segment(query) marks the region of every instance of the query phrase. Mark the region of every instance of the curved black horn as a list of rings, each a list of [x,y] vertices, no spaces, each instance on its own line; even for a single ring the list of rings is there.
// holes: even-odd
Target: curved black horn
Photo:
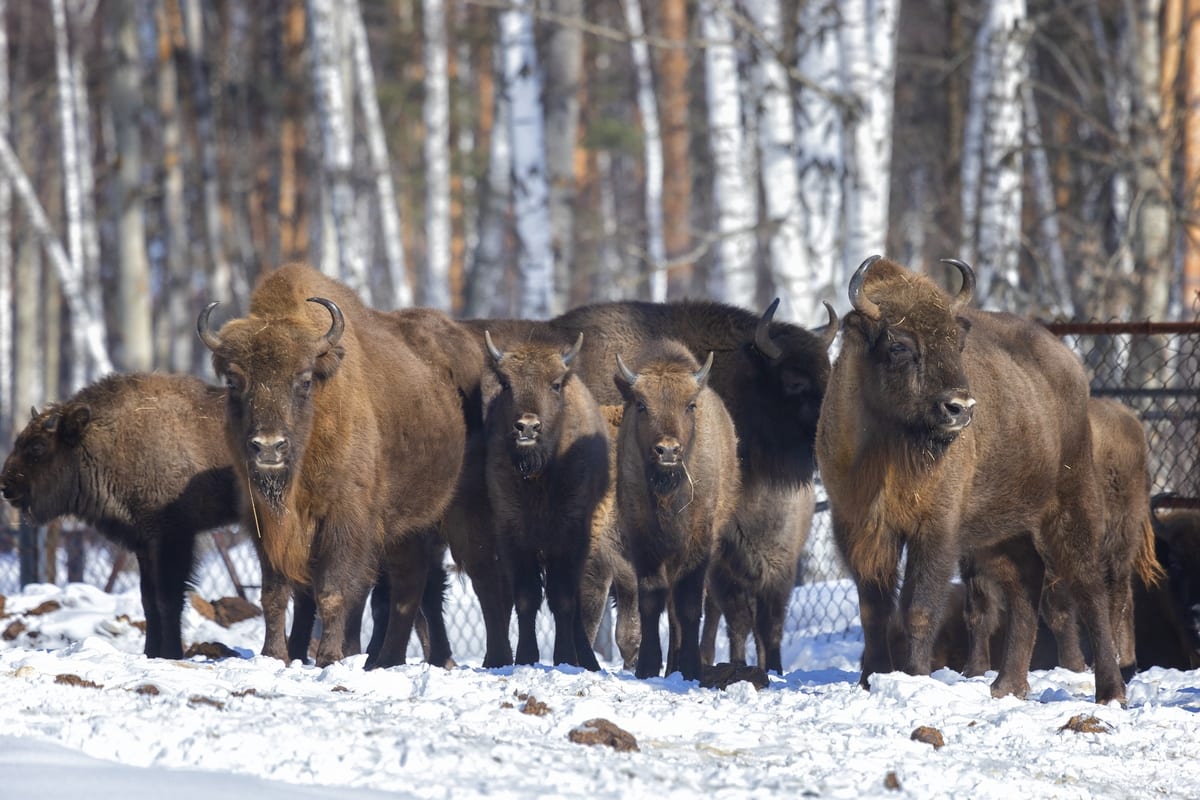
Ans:
[[[490,335],[490,331],[485,330],[484,335],[485,344],[488,352],[494,361],[498,362],[502,360],[504,353],[496,347]]]
[[[754,343],[756,348],[766,357],[773,360],[779,358],[782,354],[782,349],[771,340],[769,333],[769,327],[780,302],[780,298],[776,297],[768,307],[759,321],[756,328]]]
[[[702,384],[707,378],[713,364],[714,359],[714,355],[713,351],[709,351],[707,358],[700,370],[694,374],[697,384]]]
[[[972,299],[976,283],[975,275],[971,266],[965,262],[958,259],[946,258],[942,262],[955,266],[960,272],[962,279],[961,286],[953,302],[953,308],[957,309],[968,305]]]
[[[583,332],[580,332],[575,342],[569,351],[562,356],[564,366],[569,366],[573,360],[577,357],[581,349],[583,341]]]
[[[36,407],[37,406],[31,406],[30,410],[31,414],[31,419],[35,419],[38,415],[38,411]]]
[[[623,360],[620,354],[616,354],[616,359],[617,365],[621,376],[629,386],[633,386],[636,382],[638,378],[637,374],[630,370]]]
[[[878,305],[863,295],[863,286],[868,269],[877,261],[881,259],[881,255],[872,255],[863,261],[852,277],[849,286],[849,298],[853,308],[872,320],[878,320],[882,313]]]
[[[826,349],[831,345],[838,332],[838,326],[839,318],[833,306],[828,301],[823,301],[828,317],[828,321],[821,336],[822,343]]]
[[[336,345],[344,333],[345,325],[344,315],[338,306],[332,301],[328,299],[320,297],[309,297],[307,301],[319,304],[325,307],[331,315],[333,320],[330,328],[323,338],[327,341],[330,346]]]
[[[197,331],[200,338],[205,345],[211,350],[216,350],[220,345],[220,338],[211,330],[209,318],[212,311],[219,304],[218,301],[213,301],[206,306],[199,314],[197,320]]]

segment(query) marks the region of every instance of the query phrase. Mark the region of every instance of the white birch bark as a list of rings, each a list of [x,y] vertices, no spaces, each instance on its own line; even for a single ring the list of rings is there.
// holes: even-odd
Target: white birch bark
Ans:
[[[413,302],[412,288],[407,275],[401,230],[401,220],[381,116],[367,36],[358,0],[347,0],[352,31],[353,53],[360,106],[363,113],[364,130],[374,176],[376,194],[378,202],[382,241],[391,291],[388,301],[393,309],[411,306]]]
[[[195,319],[192,315],[188,226],[184,198],[184,180],[182,166],[182,136],[178,95],[178,75],[175,65],[174,44],[166,9],[160,6],[158,10],[159,35],[167,42],[159,60],[157,69],[158,109],[162,123],[163,187],[164,224],[163,235],[166,241],[166,318],[164,326],[167,350],[165,362],[173,372],[189,372],[192,368],[196,338],[194,334]]]
[[[796,122],[785,68],[776,54],[783,48],[780,0],[748,0],[746,7],[762,38],[757,49],[754,76],[757,85],[759,122],[758,133],[761,163],[760,174],[766,215],[771,227],[768,248],[769,267],[775,290],[782,299],[778,317],[813,325],[822,321],[815,310],[822,307],[814,295],[814,283],[802,244],[802,219],[799,201],[799,176],[794,154]]]
[[[339,45],[335,24],[335,0],[307,0],[311,56],[315,98],[322,139],[321,158],[324,183],[327,188],[328,207],[333,219],[333,231],[341,278],[370,305],[371,299],[367,270],[359,248],[360,234],[355,213],[354,190],[350,180],[352,165],[352,135],[347,122],[347,105],[341,71],[345,55]]]
[[[110,8],[114,29],[117,63],[109,93],[115,125],[119,163],[115,183],[118,214],[118,294],[121,305],[120,322],[122,349],[122,368],[128,371],[149,371],[153,366],[150,272],[145,236],[142,175],[142,141],[139,116],[143,101],[135,0],[117,0]]]
[[[643,132],[644,196],[646,223],[646,248],[649,261],[649,291],[651,301],[662,302],[667,298],[667,283],[663,212],[663,148],[658,109],[649,50],[645,37],[641,0],[624,0],[626,24],[631,38],[631,48],[636,80],[636,100]],[[611,177],[601,172],[602,193],[606,187],[611,192]]]
[[[702,0],[700,7],[703,35],[708,44],[705,53],[705,69],[710,151],[712,157],[714,222],[719,239],[716,249],[716,267],[713,271],[708,291],[711,296],[736,305],[751,307],[756,306],[755,239],[755,206],[752,189],[746,179],[742,161],[744,150],[740,88],[732,24],[727,6],[717,0]]]
[[[418,297],[422,305],[449,311],[451,307],[450,288],[451,232],[450,187],[450,151],[448,45],[446,29],[446,9],[442,0],[423,0],[425,87],[423,114],[425,129],[424,135],[426,266]]]
[[[84,46],[75,40],[70,47],[70,70],[73,83],[73,98],[75,113],[75,127],[80,187],[80,231],[82,246],[85,291],[89,305],[97,310],[103,308],[103,291],[100,273],[101,254],[99,228],[96,209],[96,183],[93,166],[93,146],[91,112],[88,98],[87,66],[83,56]],[[67,9],[76,30],[86,30],[95,15],[96,3],[88,0],[77,0]]]
[[[27,176],[21,166],[7,138],[0,137],[0,173],[10,181],[17,196],[24,208],[30,225],[38,236],[60,280],[63,294],[73,318],[73,323],[81,332],[83,350],[79,356],[90,357],[97,374],[106,374],[114,369],[107,350],[103,320],[98,309],[92,309],[86,304],[81,271],[72,263],[69,255],[59,240]]]
[[[576,197],[575,158],[580,110],[579,87],[582,71],[583,33],[575,23],[552,23],[545,38],[545,108],[546,154],[549,188],[548,200],[552,239],[551,248],[555,264],[555,307],[563,309],[569,304],[571,290],[571,267],[575,260],[575,213]],[[583,19],[583,0],[550,0],[550,8],[558,20]]]
[[[479,181],[473,170],[466,170],[459,176],[462,199],[459,222],[462,242],[463,275],[471,275],[472,262],[479,240],[479,216],[480,206],[471,201],[478,196]],[[456,80],[459,90],[452,94],[456,118],[461,120],[472,119],[475,113],[475,93],[468,89],[476,86],[477,77],[474,62],[474,44],[469,36],[458,36],[455,43],[456,57]],[[474,159],[477,146],[475,125],[460,124],[455,127],[455,147],[458,158],[467,163]],[[464,3],[455,3],[453,7],[452,29],[465,30],[469,24],[470,8]],[[464,295],[470,293],[464,286]]]
[[[964,248],[978,275],[977,293],[983,303],[996,303],[998,295],[1017,290],[1021,211],[1022,143],[1023,130],[1020,88],[1027,76],[1025,19],[1025,0],[991,0],[975,41],[975,59],[964,146],[963,190]],[[974,162],[970,175],[967,168],[968,149]]]
[[[1098,49],[1097,64],[1102,80],[1109,120],[1119,151],[1123,153],[1131,151],[1132,97],[1134,72],[1132,62],[1133,37],[1132,24],[1125,5],[1119,3],[1108,15],[1110,22],[1115,22],[1115,39],[1110,43],[1105,31],[1106,20],[1102,18],[1098,4],[1094,0],[1088,4],[1087,17],[1095,42],[1110,45]],[[1112,172],[1110,201],[1112,214],[1111,225],[1116,247],[1113,254],[1118,274],[1130,280],[1134,271],[1134,258],[1130,239],[1132,190],[1128,174],[1121,168]],[[1127,307],[1127,302],[1122,302],[1113,310],[1119,313]]]
[[[848,277],[842,264],[843,244],[842,214],[843,192],[842,123],[836,107],[830,98],[812,88],[802,88],[797,99],[797,143],[799,178],[799,201],[802,211],[804,259],[793,272],[797,281],[807,281],[816,293],[815,299],[832,302],[840,311],[848,308],[846,289]],[[815,0],[801,8],[797,46],[799,70],[816,86],[838,86],[837,71],[839,46],[838,35],[839,14],[836,0]]]
[[[1051,314],[1070,318],[1074,317],[1074,304],[1063,251],[1052,177],[1042,137],[1037,107],[1030,84],[1026,81],[1021,90],[1030,163],[1032,197],[1036,206],[1040,243],[1038,251],[1045,254],[1046,263],[1044,271],[1048,273],[1049,283],[1054,293],[1048,310]]]
[[[14,326],[13,303],[13,250],[11,217],[12,205],[11,181],[4,177],[0,177],[0,442],[7,446],[17,423],[14,408],[13,377],[14,364],[13,341]],[[9,86],[7,25],[0,25],[0,137],[8,142],[10,135],[9,112]],[[0,0],[0,20],[7,19],[7,0]]]
[[[495,71],[498,78],[494,101],[494,113],[489,146],[487,174],[482,192],[478,244],[473,253],[467,290],[466,316],[473,317],[510,316],[517,310],[502,301],[506,259],[505,244],[509,229],[508,215],[512,193],[511,105],[503,80],[505,54],[498,48],[495,54]]]
[[[885,252],[887,242],[897,18],[897,0],[846,0],[842,3],[841,48],[843,88],[860,107],[844,136],[846,170],[845,179],[845,247],[842,263],[843,269],[856,265],[871,254]]]
[[[508,91],[511,104],[510,135],[512,148],[514,209],[519,251],[517,255],[518,311],[523,318],[546,319],[559,311],[555,305],[554,265],[551,247],[544,131],[542,105],[542,81],[535,44],[530,0],[517,0],[510,9],[500,14],[500,39],[504,57],[504,78],[501,91]]]

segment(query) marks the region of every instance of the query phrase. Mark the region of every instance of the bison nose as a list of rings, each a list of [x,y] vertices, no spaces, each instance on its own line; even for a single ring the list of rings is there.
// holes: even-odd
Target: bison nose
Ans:
[[[531,414],[523,414],[514,424],[514,432],[518,440],[532,440],[537,438],[543,425],[537,415]]]
[[[964,428],[970,424],[973,413],[973,408],[976,402],[970,395],[963,392],[958,391],[947,393],[943,396],[939,404],[939,410],[942,417],[943,427],[948,430],[958,430]]]
[[[680,443],[677,439],[670,437],[665,437],[657,442],[653,448],[655,456],[660,464],[673,464],[678,461],[681,453],[682,447]]]
[[[281,464],[289,448],[288,439],[278,435],[261,435],[250,438],[250,445],[255,457],[256,462],[261,465],[274,465]]]

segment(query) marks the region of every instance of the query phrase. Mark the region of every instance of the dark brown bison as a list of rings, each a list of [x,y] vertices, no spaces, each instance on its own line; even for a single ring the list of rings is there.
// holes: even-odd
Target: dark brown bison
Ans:
[[[713,664],[717,629],[721,616],[725,618],[729,644],[729,661],[734,664],[746,664],[746,639],[754,633],[758,664],[764,669],[782,673],[781,643],[788,604],[796,580],[797,566],[809,535],[816,501],[811,488],[806,486],[791,492],[779,492],[761,484],[744,490],[732,521],[720,534],[709,570],[701,646],[703,663]]]
[[[1065,345],[1039,325],[1007,314],[983,312],[968,308],[975,278],[969,266],[954,260],[964,279],[960,292],[952,299],[928,278],[874,256],[862,263],[849,284],[853,311],[845,318],[842,348],[832,372],[817,434],[818,459],[830,503],[835,540],[857,586],[865,641],[860,682],[866,687],[870,675],[898,666],[913,674],[929,674],[934,642],[953,572],[960,561],[1000,584],[1009,611],[1009,636],[992,695],[1025,694],[1044,572],[1041,562],[1011,559],[1004,546],[1016,538],[1030,536],[1043,563],[1068,586],[1096,647],[1096,701],[1125,700],[1110,621],[1102,553],[1101,495],[1095,475],[1087,407],[1089,387],[1082,365]],[[908,553],[900,600],[907,647],[893,665],[886,631],[894,609],[901,549]]]
[[[77,516],[114,542],[132,551],[137,557],[146,627],[145,655],[152,657],[182,658],[180,622],[186,587],[194,565],[194,544],[198,532],[236,522],[238,504],[234,472],[223,441],[224,391],[189,376],[152,374],[111,375],[83,389],[68,400],[37,412],[19,435],[0,475],[4,498],[41,524],[66,513]]]
[[[623,406],[604,405],[600,409],[606,421],[609,440],[609,463],[610,485],[603,501],[598,505],[593,518],[591,544],[581,584],[581,605],[586,630],[591,641],[595,642],[602,616],[606,612],[610,590],[616,601],[615,640],[625,669],[632,670],[636,667],[640,636],[640,621],[637,602],[638,586],[637,575],[619,527],[616,499],[618,434],[623,415]]]
[[[218,333],[208,327],[212,304],[198,318],[199,335],[212,352],[214,369],[227,383],[225,438],[245,491],[241,519],[259,548],[263,571],[264,655],[285,659],[284,614],[288,586],[311,587],[323,628],[315,662],[323,666],[342,658],[346,609],[363,604],[382,556],[390,583],[388,626],[377,664],[384,666],[401,663],[427,575],[424,531],[439,521],[459,476],[465,437],[461,397],[450,378],[410,344],[399,321],[366,307],[348,287],[307,267],[293,263],[265,275],[252,294],[248,317],[227,322]]]
[[[501,562],[511,578],[511,589],[518,619],[517,664],[535,663],[539,657],[534,620],[542,602],[543,573],[547,601],[555,622],[554,663],[600,669],[583,621],[580,603],[580,581],[589,550],[594,512],[603,500],[609,484],[607,427],[597,404],[571,368],[583,345],[582,333],[570,347],[528,339],[496,342],[486,330],[484,334],[492,368],[483,377],[484,422],[486,433],[486,485]]]
[[[1150,656],[1155,659],[1148,662],[1181,669],[1200,669],[1200,509],[1174,509],[1170,510],[1156,510],[1153,521],[1157,557],[1165,572],[1165,579],[1144,591],[1145,603],[1138,606],[1138,630],[1154,625],[1160,636],[1155,640],[1160,649]],[[1140,648],[1138,654],[1139,665],[1144,662],[1143,654]]]
[[[730,523],[739,499],[740,485],[734,424],[718,395],[706,385],[714,359],[711,353],[702,367],[684,345],[670,340],[662,340],[648,345],[632,357],[630,367],[617,355],[618,372],[614,380],[626,401],[618,438],[617,501],[619,524],[638,577],[638,603],[642,633],[635,675],[641,678],[659,675],[663,662],[658,623],[665,608],[669,610],[670,645],[668,649],[667,672],[679,671],[688,681],[701,678],[699,631],[706,572],[720,531]]]

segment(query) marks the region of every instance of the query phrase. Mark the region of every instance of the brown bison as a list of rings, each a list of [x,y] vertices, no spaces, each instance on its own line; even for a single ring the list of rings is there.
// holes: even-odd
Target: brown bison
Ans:
[[[1042,563],[1067,584],[1096,646],[1096,701],[1124,700],[1124,688],[1111,629],[1102,555],[1101,496],[1093,466],[1087,378],[1077,356],[1041,326],[1011,315],[970,309],[975,275],[965,263],[952,261],[964,278],[958,295],[951,298],[927,278],[877,256],[866,259],[850,281],[849,296],[854,310],[845,318],[842,349],[833,368],[817,434],[818,460],[829,499],[836,543],[857,585],[864,636],[861,683],[866,687],[870,675],[900,667],[913,674],[929,674],[934,642],[953,572],[959,561],[1000,584],[1010,613],[1004,657],[992,690],[993,695],[1025,695],[1044,573],[1041,562],[1012,560],[1004,547],[1016,537],[1031,536]],[[894,666],[886,632],[894,609],[901,549],[908,553],[900,598],[906,646]]]
[[[501,560],[509,575],[518,619],[517,664],[535,663],[539,657],[534,620],[542,602],[543,572],[547,602],[555,621],[554,663],[600,669],[582,618],[579,587],[589,551],[593,518],[609,487],[607,425],[595,400],[571,369],[584,341],[581,333],[571,347],[525,339],[500,348],[486,330],[483,336],[492,362],[483,382],[487,493]]]
[[[729,661],[734,664],[746,664],[746,639],[754,633],[758,666],[782,673],[781,645],[788,604],[795,583],[798,564],[809,535],[816,500],[810,486],[785,494],[760,485],[744,490],[732,522],[720,534],[709,570],[701,646],[703,663],[713,664],[717,629],[721,616],[725,618],[729,644]]]
[[[604,500],[597,506],[592,525],[592,539],[581,585],[581,605],[586,630],[591,641],[595,642],[602,616],[606,612],[610,590],[616,601],[615,640],[625,669],[632,670],[636,667],[640,636],[640,621],[637,602],[638,585],[637,574],[629,555],[625,540],[620,531],[616,503],[617,465],[617,449],[623,406],[604,405],[600,409],[606,421],[609,440],[609,464],[610,486]]]
[[[642,633],[635,674],[640,678],[659,675],[663,661],[658,625],[664,608],[669,610],[668,674],[677,670],[688,680],[700,679],[701,661],[699,634],[705,578],[719,532],[731,521],[741,489],[734,424],[718,395],[707,384],[714,357],[711,353],[702,367],[684,345],[667,339],[645,346],[628,367],[618,353],[616,383],[626,401],[618,441],[617,500],[619,524],[638,577],[638,603]]]
[[[1200,509],[1175,509],[1171,510],[1156,510],[1153,520],[1157,556],[1165,571],[1165,580],[1145,591],[1145,604],[1138,606],[1137,624],[1149,628],[1152,620],[1160,634],[1157,640],[1163,654],[1154,653],[1152,663],[1182,669],[1200,668]],[[1143,664],[1143,654],[1139,648],[1138,661]]]
[[[83,389],[68,400],[37,412],[17,439],[0,476],[4,498],[41,524],[66,513],[78,516],[110,540],[132,551],[137,557],[146,627],[145,655],[152,657],[182,658],[180,620],[187,582],[193,570],[195,540],[198,532],[236,522],[238,505],[235,477],[223,440],[224,392],[193,377],[179,375],[129,374],[111,375]]]
[[[365,306],[350,288],[308,267],[293,263],[265,275],[252,294],[248,317],[227,322],[218,333],[209,328],[212,303],[198,318],[199,335],[212,352],[214,370],[225,379],[227,390],[225,437],[244,493],[241,521],[259,548],[263,574],[264,655],[285,659],[284,614],[288,586],[311,587],[323,629],[315,661],[322,666],[342,658],[346,609],[363,604],[382,556],[390,583],[388,626],[377,663],[383,667],[402,662],[426,577],[425,537],[420,533],[436,524],[450,498],[459,475],[465,440],[462,401],[451,379],[410,344],[400,323]]]

